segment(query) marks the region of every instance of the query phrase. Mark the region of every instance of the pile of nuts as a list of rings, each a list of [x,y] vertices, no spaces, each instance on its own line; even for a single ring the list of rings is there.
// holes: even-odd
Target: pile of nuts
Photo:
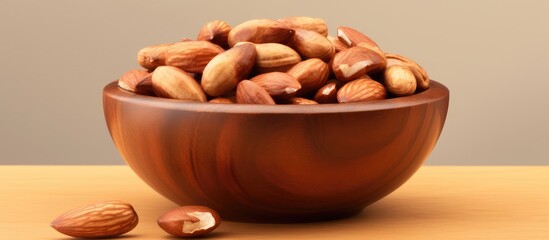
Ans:
[[[425,70],[415,62],[403,56],[383,52],[379,46],[369,37],[350,27],[338,27],[337,37],[329,36],[326,23],[323,19],[308,17],[288,17],[277,20],[258,19],[247,21],[233,28],[225,22],[217,20],[205,24],[198,34],[197,40],[183,39],[179,42],[150,46],[140,50],[137,57],[138,63],[147,70],[130,70],[120,78],[118,84],[120,88],[140,94],[198,102],[255,104],[312,104],[362,102],[409,95],[425,90],[429,88],[429,79]]]

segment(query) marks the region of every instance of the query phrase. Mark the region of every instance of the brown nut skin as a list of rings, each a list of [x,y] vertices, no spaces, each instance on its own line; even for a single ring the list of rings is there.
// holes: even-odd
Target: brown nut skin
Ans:
[[[149,73],[143,77],[137,84],[135,87],[135,93],[151,96],[156,96],[156,94],[152,86],[152,73]]]
[[[229,33],[233,28],[227,23],[223,21],[219,20],[215,20],[209,22],[202,27],[197,36],[197,40],[202,41],[209,41],[220,46],[225,49],[229,49],[228,38]]]
[[[126,72],[119,78],[118,82],[118,86],[123,89],[127,91],[134,92],[136,92],[136,87],[139,82],[146,76],[150,73],[146,71],[138,69],[133,69]]]
[[[400,55],[387,53],[386,55],[387,59],[387,67],[388,67],[392,65],[405,65],[409,67],[411,67],[410,68],[414,74],[415,78],[416,78],[417,90],[425,90],[429,88],[429,77],[427,73],[424,68],[414,61],[406,57]]]
[[[332,103],[336,103],[338,102],[337,97],[338,85],[336,81],[330,81],[325,85],[320,88],[316,93],[313,99],[320,104]]]
[[[170,66],[159,66],[153,73],[151,79],[153,88],[157,96],[167,98],[191,101],[206,102],[207,99],[201,87],[200,86],[191,75],[178,68]]]
[[[138,63],[145,68],[152,70],[159,66],[167,65],[168,66],[174,66],[190,73],[201,73],[209,61],[224,51],[222,48],[217,45],[207,41],[187,41],[183,42],[179,42],[168,44],[157,45],[144,48],[138,52]]]
[[[342,42],[337,38],[332,36],[328,36],[327,39],[331,42],[334,47],[335,53],[337,53],[348,48],[349,48],[349,46]]]
[[[288,100],[289,105],[290,104],[300,105],[304,105],[319,104],[316,101],[305,98],[297,97],[295,97]]]
[[[384,75],[383,82],[387,90],[392,94],[396,96],[405,96],[413,94],[416,90],[416,79],[412,71],[408,66],[402,65],[393,65],[386,68]]]
[[[106,201],[82,206],[64,213],[51,222],[51,227],[66,235],[78,238],[102,238],[119,236],[132,230],[138,223],[138,215],[130,204],[122,201]]]
[[[208,101],[208,102],[213,103],[217,103],[232,104],[236,102],[234,101],[233,100],[228,98],[227,98],[219,97]]]
[[[166,56],[165,55],[167,48],[171,47],[175,43],[167,43],[165,44],[160,44],[156,45],[148,46],[140,50],[137,55],[137,62],[143,67],[149,70],[153,70],[159,66],[165,65]]]
[[[305,30],[317,32],[323,36],[327,36],[328,32],[328,28],[326,23],[323,19],[310,17],[300,16],[296,16],[292,17],[287,17],[279,19],[277,20],[292,29],[297,30]]]
[[[321,59],[326,62],[330,61],[333,57],[335,53],[335,49],[331,41],[324,36],[318,33],[313,31],[301,30],[296,30],[292,40],[291,45],[304,59],[317,58]]]
[[[325,84],[328,79],[330,71],[329,65],[317,58],[313,58],[301,62],[292,67],[287,73],[295,78],[301,85],[301,89],[298,91],[297,96],[306,96],[316,92],[317,90]]]
[[[205,67],[209,62],[213,58],[224,51],[222,48],[215,44],[211,43],[207,41],[189,41],[185,42],[180,42],[176,43],[171,46],[166,48],[165,57],[166,55],[165,65],[170,66],[174,66],[179,68],[187,72],[192,73],[202,73]]]
[[[235,88],[238,82],[246,78],[250,73],[254,64],[256,56],[256,49],[253,43],[243,42],[236,45],[232,48],[214,57],[206,66],[202,75],[201,82],[201,86],[206,94],[210,96],[221,96],[226,94]]]
[[[384,86],[380,83],[374,80],[367,78],[360,78],[347,83],[342,87],[338,90],[337,95],[338,102],[342,103],[361,102],[365,102],[375,100],[385,99],[387,96],[387,92]]]
[[[357,30],[349,27],[339,27],[337,30],[338,39],[345,44],[350,47],[358,46],[360,44],[362,47],[369,48],[376,51],[382,52],[377,43],[370,38],[363,34]]]
[[[301,84],[292,76],[286,73],[280,72],[271,72],[258,75],[249,80],[265,89],[270,96],[276,99],[288,99],[294,97],[301,88]]]
[[[288,70],[296,64],[301,62],[301,58],[299,54],[294,50],[286,45],[275,43],[265,43],[263,44],[255,44],[257,54],[254,69],[255,73],[261,73],[272,72],[277,71],[284,72]]]
[[[195,237],[202,236],[211,232],[217,228],[221,223],[221,219],[218,213],[212,209],[204,206],[184,206],[169,211],[160,216],[157,220],[157,224],[165,231],[170,234],[177,237]],[[206,224],[203,226],[198,226],[201,224]]]
[[[356,79],[366,74],[379,72],[385,69],[386,65],[386,60],[385,56],[373,50],[357,46],[346,49],[336,54],[332,62],[332,69],[336,78],[341,81],[346,82]]]
[[[240,104],[267,104],[272,105],[276,104],[272,97],[271,97],[267,91],[256,83],[249,80],[243,80],[237,85],[236,96],[236,102]]]
[[[235,27],[229,32],[228,39],[229,46],[233,46],[239,42],[266,43],[286,43],[292,38],[294,34],[294,30],[277,21],[269,19],[253,19],[240,24]]]

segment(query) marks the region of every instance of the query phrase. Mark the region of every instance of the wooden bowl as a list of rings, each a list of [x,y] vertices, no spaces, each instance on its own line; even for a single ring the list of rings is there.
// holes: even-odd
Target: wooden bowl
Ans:
[[[119,89],[115,81],[104,87],[103,98],[104,112],[109,131],[115,144],[125,161],[147,184],[164,196],[180,205],[205,205],[218,211],[222,218],[235,221],[258,222],[280,222],[313,221],[349,216],[360,212],[363,208],[387,195],[399,187],[413,175],[433,149],[444,125],[449,101],[449,90],[441,84],[431,80],[431,88],[415,95],[364,103],[309,105],[246,105],[184,102],[175,100],[139,95]]]

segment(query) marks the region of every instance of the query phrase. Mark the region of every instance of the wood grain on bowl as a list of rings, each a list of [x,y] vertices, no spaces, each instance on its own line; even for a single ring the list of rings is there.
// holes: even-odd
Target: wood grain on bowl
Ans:
[[[138,95],[119,89],[114,82],[105,87],[103,96],[105,117],[110,133],[119,152],[131,168],[150,186],[169,199],[181,205],[206,205],[219,212],[222,218],[229,220],[260,222],[312,221],[349,216],[359,212],[368,205],[382,198],[396,189],[414,174],[433,149],[445,122],[450,92],[442,84],[432,81],[431,88],[421,93],[405,97],[361,103],[313,105],[258,105],[195,103]]]

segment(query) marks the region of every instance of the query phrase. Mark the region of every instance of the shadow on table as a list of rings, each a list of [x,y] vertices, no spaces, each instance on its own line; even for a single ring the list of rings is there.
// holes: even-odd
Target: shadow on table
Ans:
[[[140,236],[139,235],[131,234],[124,234],[126,235],[115,236],[117,237],[105,238],[101,238],[99,239],[106,240],[110,240],[110,239],[114,240],[131,239],[139,239]],[[90,239],[88,238],[83,238],[65,237],[61,237],[54,240],[76,240],[80,239],[84,240],[85,239]]]
[[[392,227],[403,228],[427,228],[429,222],[450,221],[458,215],[462,215],[463,208],[458,202],[468,202],[477,200],[466,198],[456,200],[456,196],[430,194],[418,196],[409,195],[389,197],[381,200],[366,208],[359,214],[351,217],[342,219],[309,223],[276,224],[254,223],[245,223],[225,221],[221,224],[220,228],[204,237],[211,239],[240,238],[252,238],[260,236],[280,237],[284,238],[290,236],[305,236],[315,238],[327,238],[327,234],[331,236],[345,235],[354,230],[358,230],[363,233],[368,232],[372,233],[386,231]],[[141,199],[143,206],[154,206],[154,209],[140,220],[144,222],[154,221],[159,214],[175,207],[176,205],[166,200],[159,202],[159,198]],[[141,239],[139,234],[130,234],[108,239]],[[156,239],[179,239],[164,233]],[[67,240],[75,238],[65,237],[56,240]],[[454,202],[455,204],[449,207],[448,202]]]
[[[224,233],[223,236],[229,236],[234,235],[243,236],[260,236],[264,235],[275,236],[296,236],[305,235],[313,237],[325,238],[327,234],[336,236],[338,234],[347,234],[354,229],[367,229],[368,232],[385,231],[392,226],[398,226],[408,228],[426,228],[426,225],[419,226],[419,224],[427,224],[434,222],[451,220],[459,215],[460,207],[452,207],[447,204],[453,196],[431,196],[409,196],[394,198],[396,197],[383,199],[364,209],[360,214],[347,218],[342,219],[309,223],[275,224],[254,224],[248,223],[226,222],[222,224]]]

